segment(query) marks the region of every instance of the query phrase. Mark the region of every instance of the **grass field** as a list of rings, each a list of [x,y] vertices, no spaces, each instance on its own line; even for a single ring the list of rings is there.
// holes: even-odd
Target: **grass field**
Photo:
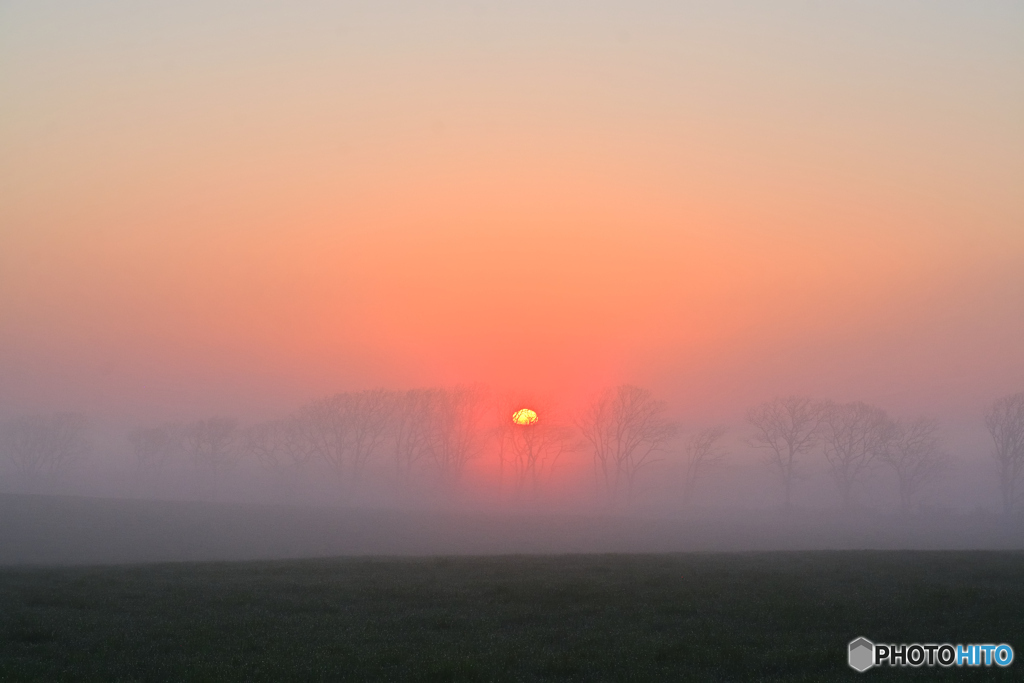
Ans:
[[[723,554],[528,556],[397,559],[350,559],[75,568],[0,568],[0,680],[194,681],[255,680],[509,680],[735,680],[822,681],[867,677],[1019,680],[1021,661],[1006,669],[877,669],[858,675],[845,665],[845,644],[860,634],[878,642],[1005,642],[1018,647],[1024,642],[1024,554],[1008,552],[891,552],[845,551]]]

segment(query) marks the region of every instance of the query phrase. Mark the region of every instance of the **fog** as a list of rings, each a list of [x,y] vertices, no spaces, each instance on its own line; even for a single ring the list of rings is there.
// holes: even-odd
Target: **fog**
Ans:
[[[220,415],[185,421],[119,421],[76,413],[27,414],[5,419],[0,430],[0,561],[7,563],[88,563],[295,557],[358,554],[540,553],[862,548],[1017,548],[1024,544],[1017,489],[1004,496],[1008,474],[996,456],[1002,428],[1021,429],[1021,395],[1010,396],[979,411],[976,421],[957,422],[908,418],[862,402],[839,403],[799,396],[775,397],[713,426],[689,421],[648,389],[632,385],[614,386],[578,406],[561,407],[540,397],[520,397],[475,385],[392,391],[379,389],[340,393],[302,403],[289,412],[260,419]]]
[[[381,553],[476,553],[864,547],[1019,547],[1024,373],[1024,128],[1022,6],[1014,3],[719,3],[321,3],[105,2],[4,2],[0,14],[0,540],[2,562],[100,562]],[[525,408],[537,421],[512,421]]]

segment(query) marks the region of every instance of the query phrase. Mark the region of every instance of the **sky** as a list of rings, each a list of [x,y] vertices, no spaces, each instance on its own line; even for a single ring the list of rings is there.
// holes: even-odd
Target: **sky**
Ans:
[[[582,2],[61,2],[0,1],[0,413],[70,409],[112,414],[195,417],[212,411],[268,414],[335,391],[476,382],[573,404],[605,386],[627,381],[648,386],[694,419],[721,419],[775,394],[803,393],[876,402],[894,411],[976,417],[996,396],[1024,389],[1024,4],[1006,1]]]

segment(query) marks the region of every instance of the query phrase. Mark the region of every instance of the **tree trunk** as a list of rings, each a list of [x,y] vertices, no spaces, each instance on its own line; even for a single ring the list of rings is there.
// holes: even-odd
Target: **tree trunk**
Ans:
[[[1012,518],[1014,499],[1014,483],[1009,476],[1004,476],[1001,483],[1001,490],[1004,516],[1008,519]]]

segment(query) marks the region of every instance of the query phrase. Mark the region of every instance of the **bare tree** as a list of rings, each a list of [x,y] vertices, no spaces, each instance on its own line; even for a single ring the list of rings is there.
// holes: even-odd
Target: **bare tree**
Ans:
[[[569,428],[557,420],[556,412],[531,401],[505,401],[499,411],[497,430],[499,464],[502,480],[507,469],[511,479],[512,489],[517,495],[527,492],[535,496],[539,493],[543,480],[550,477],[560,456],[571,448],[572,435]]]
[[[304,428],[310,450],[334,468],[345,485],[356,485],[362,478],[368,464],[383,448],[387,435],[394,403],[392,396],[383,389],[350,393],[342,393],[312,402],[300,410],[299,417]]]
[[[154,484],[160,479],[166,467],[182,449],[182,429],[180,425],[172,424],[166,424],[151,427],[135,429],[128,433],[127,438],[132,448],[135,464],[136,481],[147,478],[152,478]]]
[[[393,450],[396,484],[404,487],[409,485],[414,467],[426,453],[428,432],[434,395],[433,390],[417,389],[395,394],[392,399],[394,404],[391,413],[391,435]]]
[[[892,438],[881,457],[883,461],[892,467],[897,477],[902,512],[907,515],[911,510],[914,499],[922,488],[939,472],[945,463],[945,454],[941,451],[938,422],[932,419],[922,417],[909,422],[899,421],[895,423]]]
[[[238,453],[235,447],[238,434],[238,425],[236,419],[225,417],[214,417],[196,421],[186,425],[183,431],[185,449],[197,470],[207,473],[212,492],[216,497],[218,480],[222,474],[236,463]]]
[[[369,462],[377,457],[384,445],[390,423],[394,403],[391,394],[383,390],[369,390],[348,395],[347,409],[350,426],[349,433],[351,437],[350,456],[353,479],[357,482],[361,480]]]
[[[985,423],[994,442],[993,455],[997,463],[1001,497],[1004,513],[1008,518],[1012,515],[1016,501],[1018,483],[1024,470],[1024,391],[997,399],[985,415]]]
[[[316,456],[334,469],[342,478],[347,462],[350,423],[345,408],[345,397],[342,393],[332,396],[316,400],[302,407],[297,416],[309,448]]]
[[[806,397],[791,396],[775,398],[747,411],[747,419],[754,429],[754,433],[749,442],[753,447],[763,449],[767,452],[766,462],[777,471],[783,489],[783,506],[788,511],[791,507],[793,482],[797,475],[798,460],[816,446],[818,439],[818,429],[822,411],[820,405]]]
[[[856,484],[865,474],[876,459],[886,452],[895,435],[895,424],[882,409],[860,402],[843,404],[828,403],[824,405],[821,424],[823,449],[844,508],[852,507],[852,494]]]
[[[285,420],[271,420],[250,425],[242,430],[240,436],[240,450],[245,457],[254,459],[262,466],[268,469],[277,470],[284,466],[286,457],[284,435]]]
[[[468,462],[479,455],[481,446],[479,428],[483,415],[483,389],[472,386],[456,386],[456,387],[436,389],[433,394],[430,406],[425,452],[441,481],[449,485],[456,483],[461,477]]]
[[[316,454],[313,444],[300,414],[294,414],[278,421],[277,436],[279,443],[279,453],[282,453],[285,466],[293,472],[297,472],[307,466],[314,458]]]
[[[0,425],[0,449],[12,466],[16,475],[29,487],[34,487],[42,483],[51,482],[67,472],[74,463],[88,451],[87,420],[83,415],[75,413],[55,413],[47,415],[33,415],[11,420]]]
[[[719,462],[724,455],[724,451],[720,447],[719,442],[726,432],[726,427],[717,426],[703,429],[695,433],[687,441],[683,450],[685,468],[684,473],[683,502],[684,506],[689,506],[693,499],[698,481],[706,474],[708,468]]]
[[[293,496],[301,471],[307,466],[314,456],[313,446],[304,429],[299,416],[289,416],[282,419],[266,421],[252,425],[244,429],[241,434],[241,452],[247,457],[255,459],[263,468],[272,472],[279,492],[286,499]]]
[[[665,416],[665,403],[654,399],[648,390],[632,385],[622,385],[608,391],[589,406],[576,420],[576,424],[592,451],[595,474],[612,504],[624,495],[628,505],[634,499],[637,474],[655,459],[655,454],[663,449],[676,430],[676,425]]]

